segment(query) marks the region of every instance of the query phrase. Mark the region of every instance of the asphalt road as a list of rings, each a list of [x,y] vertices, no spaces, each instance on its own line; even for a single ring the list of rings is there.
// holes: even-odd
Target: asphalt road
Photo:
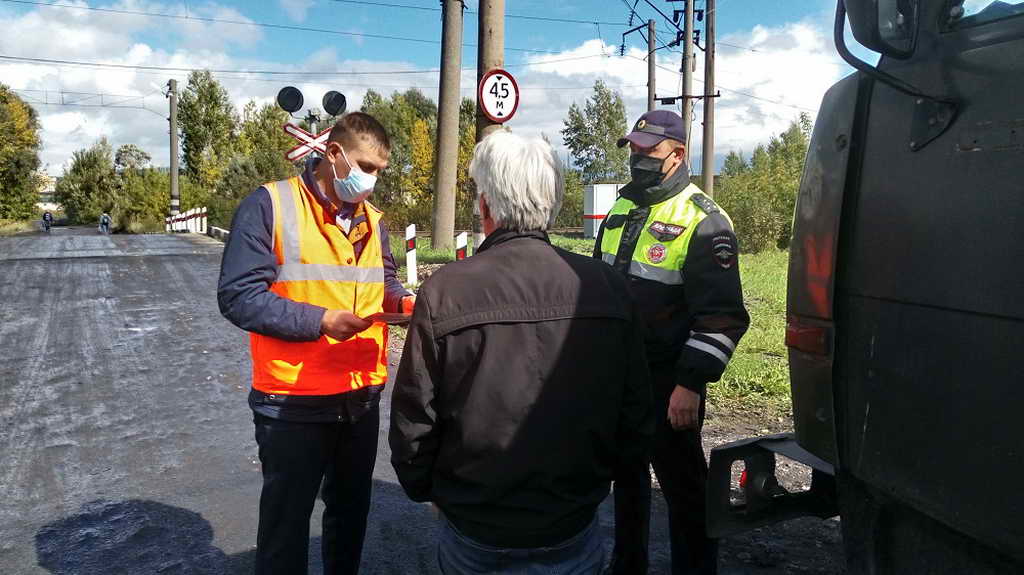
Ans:
[[[54,229],[52,233],[0,238],[0,558],[0,574],[186,573],[251,574],[260,480],[251,413],[246,405],[248,358],[246,335],[218,315],[214,290],[222,246],[209,238],[187,235],[101,236],[93,229]],[[426,507],[406,500],[389,464],[385,422],[381,431],[363,573],[373,574],[434,574],[434,517]],[[724,544],[725,559],[723,573],[833,572],[837,537],[835,527],[787,535],[789,527]],[[665,514],[660,497],[656,497],[651,543],[652,573],[668,573]],[[310,573],[319,573],[319,502],[313,518]],[[611,543],[612,519],[607,502],[599,514],[608,547]],[[390,393],[385,393],[381,421],[388,422]]]

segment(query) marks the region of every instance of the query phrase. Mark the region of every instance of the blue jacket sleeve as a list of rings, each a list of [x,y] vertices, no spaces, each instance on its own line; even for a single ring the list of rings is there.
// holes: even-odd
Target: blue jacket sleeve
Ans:
[[[262,187],[242,200],[235,213],[223,254],[217,293],[220,313],[235,325],[244,330],[288,341],[315,341],[321,337],[320,326],[325,309],[319,306],[293,301],[279,296],[268,289],[279,273],[276,258],[273,252],[273,206],[268,192]]]
[[[407,296],[413,295],[410,291],[406,290],[397,276],[398,267],[394,258],[390,245],[389,234],[386,225],[382,220],[379,225],[379,232],[382,244],[382,251],[385,281],[384,312],[397,313],[401,312],[401,299]]]

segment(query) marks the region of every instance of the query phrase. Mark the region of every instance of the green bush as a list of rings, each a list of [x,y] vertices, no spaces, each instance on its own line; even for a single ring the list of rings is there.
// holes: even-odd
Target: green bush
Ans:
[[[757,146],[749,162],[733,151],[727,156],[719,184],[716,188],[716,200],[732,218],[740,246],[742,251],[755,253],[767,250],[788,247],[792,231],[792,218],[811,129],[810,119],[805,113],[783,133],[772,138],[767,146]]]

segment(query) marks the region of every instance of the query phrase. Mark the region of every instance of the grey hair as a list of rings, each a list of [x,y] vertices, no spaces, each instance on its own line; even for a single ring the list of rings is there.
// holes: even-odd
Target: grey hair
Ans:
[[[477,144],[469,168],[469,173],[475,183],[479,194],[483,196],[494,220],[499,227],[516,231],[546,230],[553,225],[561,207],[564,191],[564,178],[562,164],[554,151],[548,143],[540,139],[523,137],[501,129],[493,133]]]

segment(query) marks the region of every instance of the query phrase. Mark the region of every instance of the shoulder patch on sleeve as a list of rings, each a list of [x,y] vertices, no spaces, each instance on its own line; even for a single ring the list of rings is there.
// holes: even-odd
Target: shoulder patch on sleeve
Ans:
[[[732,234],[720,234],[712,237],[712,254],[715,262],[723,269],[731,269],[735,264],[738,250],[734,238]]]
[[[712,199],[702,193],[696,193],[691,196],[691,200],[696,206],[707,214],[719,213],[721,210]]]

